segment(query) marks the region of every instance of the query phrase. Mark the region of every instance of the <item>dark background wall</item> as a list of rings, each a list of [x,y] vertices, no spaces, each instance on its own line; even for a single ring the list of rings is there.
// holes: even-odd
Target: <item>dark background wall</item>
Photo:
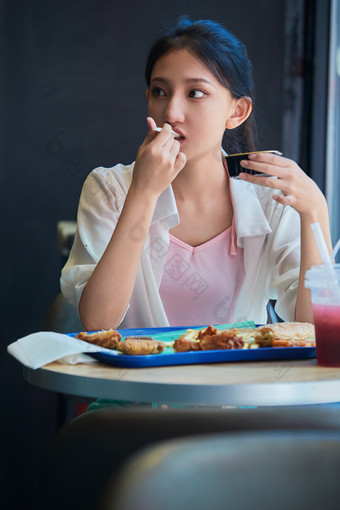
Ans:
[[[55,394],[31,387],[22,380],[22,367],[6,353],[6,345],[20,337],[43,328],[44,318],[49,305],[59,290],[59,278],[62,260],[57,248],[56,225],[59,220],[76,218],[77,205],[82,184],[88,173],[97,166],[113,166],[116,162],[128,163],[135,159],[136,150],[144,138],[146,111],[144,65],[149,46],[163,26],[177,14],[188,13],[194,17],[211,18],[221,22],[245,43],[255,68],[256,102],[260,149],[282,149],[282,137],[285,4],[285,0],[200,0],[163,2],[159,0],[132,1],[98,0],[43,0],[29,1],[9,0],[0,2],[0,115],[1,269],[1,369],[0,373],[1,409],[0,435],[2,457],[0,461],[1,499],[8,502],[7,508],[30,508],[30,497],[36,462],[44,445],[55,432],[58,400]]]

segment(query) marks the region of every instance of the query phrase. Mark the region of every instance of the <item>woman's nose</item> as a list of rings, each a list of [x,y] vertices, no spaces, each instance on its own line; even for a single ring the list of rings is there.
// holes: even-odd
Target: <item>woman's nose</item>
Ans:
[[[183,122],[185,117],[185,110],[183,102],[180,98],[176,96],[173,96],[169,99],[165,113],[165,121],[171,124],[173,124],[177,122]]]

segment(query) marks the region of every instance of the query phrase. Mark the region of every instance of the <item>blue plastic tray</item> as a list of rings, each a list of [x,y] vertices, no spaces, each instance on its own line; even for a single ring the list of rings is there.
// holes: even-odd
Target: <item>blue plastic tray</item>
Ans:
[[[203,364],[208,363],[258,361],[271,360],[281,360],[304,359],[316,358],[316,352],[315,347],[293,347],[273,348],[269,347],[267,348],[222,350],[218,350],[176,353],[168,347],[163,353],[154,355],[127,355],[121,354],[116,351],[109,352],[87,353],[91,356],[107,364],[127,368],[140,368],[192,364]],[[132,336],[150,336],[156,339],[166,341],[172,341],[188,329],[195,329],[191,328],[167,327],[169,328],[153,328],[117,330],[123,337]],[[78,333],[74,333],[69,336],[74,336]]]

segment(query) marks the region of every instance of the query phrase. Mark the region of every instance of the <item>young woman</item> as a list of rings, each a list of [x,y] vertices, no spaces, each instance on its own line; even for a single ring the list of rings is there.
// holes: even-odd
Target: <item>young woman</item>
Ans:
[[[258,323],[266,322],[266,304],[270,298],[276,300],[276,311],[283,320],[313,321],[309,294],[304,288],[305,269],[321,262],[309,224],[319,222],[331,250],[327,202],[316,184],[291,160],[271,154],[257,155],[241,162],[243,167],[260,171],[276,178],[241,173],[240,180],[230,180],[222,146],[228,154],[254,150],[251,65],[242,44],[219,24],[207,20],[192,22],[185,17],[151,47],[146,67],[148,114],[148,132],[133,164],[94,169],[85,182],[79,205],[77,234],[69,259],[62,272],[61,287],[65,298],[77,307],[84,326],[87,330],[122,328],[219,324],[252,320]],[[156,126],[163,127],[160,132],[155,131]]]

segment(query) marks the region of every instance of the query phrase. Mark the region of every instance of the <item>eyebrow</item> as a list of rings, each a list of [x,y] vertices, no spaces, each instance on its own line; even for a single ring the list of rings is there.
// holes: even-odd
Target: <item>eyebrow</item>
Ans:
[[[184,80],[187,83],[196,83],[203,82],[211,85],[214,86],[214,84],[210,81],[204,78],[188,78]],[[157,76],[152,78],[151,83],[155,81],[162,82],[160,83],[170,84],[170,80],[167,79],[162,77],[157,77]]]

